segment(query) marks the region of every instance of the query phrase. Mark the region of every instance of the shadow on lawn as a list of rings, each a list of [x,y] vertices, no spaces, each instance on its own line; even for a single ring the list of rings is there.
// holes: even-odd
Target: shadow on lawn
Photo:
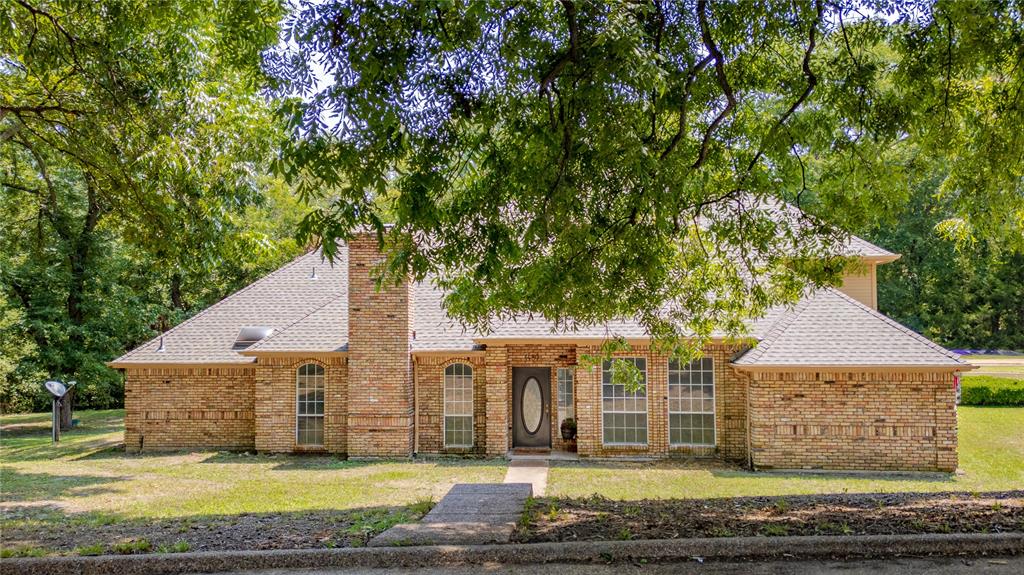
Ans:
[[[940,484],[944,483],[955,484],[954,474],[937,472],[886,472],[814,471],[810,472],[765,470],[761,471],[751,471],[739,464],[712,458],[687,458],[681,459],[658,460],[647,462],[585,461],[551,461],[551,468],[618,470],[706,471],[716,479],[769,479],[783,481],[826,481],[860,479],[875,481],[905,482],[909,481]]]
[[[332,454],[259,454],[252,452],[217,452],[202,460],[202,463],[225,464],[274,464],[274,469],[281,470],[341,470],[378,467],[394,464],[428,464],[453,467],[507,467],[507,461],[499,459],[420,458],[408,459],[386,459],[354,460]]]
[[[71,514],[55,513],[44,517],[42,521],[13,523],[5,527],[2,546],[9,549],[24,548],[42,549],[46,554],[75,554],[76,549],[89,549],[91,554],[117,552],[114,545],[135,542],[126,552],[154,552],[162,548],[180,551],[249,550],[348,547],[364,546],[371,538],[396,524],[417,521],[433,507],[433,501],[425,500],[411,505],[370,507],[344,510],[323,510],[277,513],[247,513],[227,515],[197,515],[184,517],[141,520],[110,514],[85,513]]]
[[[22,502],[47,501],[62,497],[83,497],[115,492],[114,490],[101,486],[126,480],[128,478],[117,476],[78,475],[58,475],[46,473],[25,473],[10,467],[3,467],[0,471],[0,480],[3,486],[0,502]]]

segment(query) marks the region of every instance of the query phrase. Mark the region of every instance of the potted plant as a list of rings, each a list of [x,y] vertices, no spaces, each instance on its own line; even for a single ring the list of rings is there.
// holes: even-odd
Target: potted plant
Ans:
[[[577,424],[574,418],[567,418],[562,421],[560,428],[562,439],[566,441],[570,441],[575,439],[577,435]]]

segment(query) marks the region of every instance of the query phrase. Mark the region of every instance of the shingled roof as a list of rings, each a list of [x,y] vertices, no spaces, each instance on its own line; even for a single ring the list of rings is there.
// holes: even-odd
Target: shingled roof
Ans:
[[[871,308],[834,289],[824,289],[807,296],[796,306],[779,317],[755,346],[733,362],[737,366],[765,367],[780,366],[817,366],[900,367],[917,366],[970,368],[958,356]]]
[[[323,259],[320,249],[312,251],[206,309],[189,320],[109,363],[115,368],[143,364],[248,364],[264,353],[327,353],[348,351],[347,248],[342,246],[333,265]],[[750,335],[760,342],[735,362],[737,366],[896,365],[967,367],[957,356],[873,310],[834,290],[825,290],[804,299],[794,309],[774,308],[763,318],[751,322]],[[471,333],[446,314],[442,305],[444,293],[429,281],[412,286],[414,335],[410,351],[472,351],[490,344],[543,339],[600,341],[617,335],[629,339],[645,339],[649,336],[638,322],[628,319],[572,330],[555,330],[553,323],[539,317],[523,317],[497,323],[490,334]],[[270,335],[246,348],[235,345],[242,327],[271,327]],[[849,252],[866,258],[897,256],[853,236]]]
[[[336,349],[347,340],[347,264],[347,250],[342,250],[333,266],[324,260],[320,251],[315,250],[295,259],[281,268],[218,302],[158,337],[132,350],[110,363],[111,367],[125,367],[135,364],[242,364],[255,362],[255,358],[242,355],[234,346],[241,328],[260,326],[274,329],[272,335],[250,348],[275,340],[288,328],[305,328],[309,323],[299,322],[304,318],[315,323],[329,335],[312,337],[307,330],[301,349],[310,351]],[[297,338],[290,335],[281,342],[293,341]],[[341,308],[329,305],[342,300]],[[316,271],[316,279],[311,278],[314,267]]]

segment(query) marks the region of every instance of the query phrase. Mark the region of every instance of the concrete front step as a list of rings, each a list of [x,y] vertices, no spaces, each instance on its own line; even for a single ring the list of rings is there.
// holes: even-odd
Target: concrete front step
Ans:
[[[456,484],[419,523],[397,525],[380,534],[368,543],[372,547],[424,545],[508,543],[524,508],[526,500],[532,495],[532,486],[528,483],[506,483],[502,484]]]

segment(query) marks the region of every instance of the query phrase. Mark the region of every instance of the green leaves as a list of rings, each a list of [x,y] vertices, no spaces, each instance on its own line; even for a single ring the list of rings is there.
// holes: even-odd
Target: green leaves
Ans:
[[[832,284],[841,275],[847,230],[868,225],[905,201],[922,167],[917,152],[950,157],[951,169],[942,189],[969,233],[1004,239],[1021,232],[1021,173],[1020,102],[1011,97],[1021,81],[1020,5],[878,2],[854,7],[821,2],[709,3],[705,1],[617,3],[547,2],[360,3],[340,1],[304,4],[285,20],[285,36],[295,41],[270,56],[269,67],[285,92],[306,94],[302,109],[291,107],[292,139],[282,161],[289,179],[332,203],[305,222],[303,233],[330,243],[361,224],[376,227],[393,244],[412,247],[391,253],[390,270],[432,280],[449,289],[448,312],[484,332],[493,320],[537,312],[565,328],[634,316],[660,338],[741,336],[745,318],[761,314],[771,305],[794,302],[805,287]],[[781,199],[809,214],[780,216]],[[326,72],[317,80],[305,72],[317,65]],[[395,223],[384,233],[380,220]]]
[[[180,2],[121,1],[93,2],[16,0],[0,6],[0,59],[0,206],[8,216],[0,231],[0,292],[18,313],[18,330],[32,342],[3,385],[37,387],[39,374],[79,380],[79,404],[101,407],[120,403],[120,376],[102,364],[187,316],[189,311],[220,298],[294,254],[300,247],[290,238],[300,217],[290,188],[266,173],[284,134],[271,102],[258,91],[266,79],[260,67],[264,51],[276,42],[281,6],[276,1]],[[31,395],[19,392],[12,395],[30,403]]]

